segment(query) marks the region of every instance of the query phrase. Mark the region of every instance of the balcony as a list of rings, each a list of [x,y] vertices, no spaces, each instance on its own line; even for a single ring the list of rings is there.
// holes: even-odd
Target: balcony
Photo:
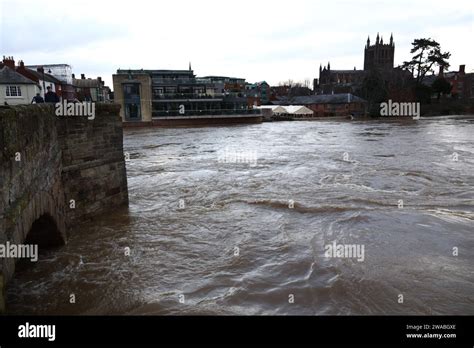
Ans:
[[[197,100],[222,101],[224,94],[220,93],[212,94],[214,95],[199,93],[153,93],[153,101],[172,101],[185,100],[183,101],[190,100]]]
[[[204,83],[200,82],[197,81],[191,78],[152,78],[152,84],[155,85],[175,85],[179,84],[188,85],[204,85]]]
[[[163,117],[176,117],[183,116],[181,117],[192,116],[216,116],[223,115],[221,116],[238,115],[261,115],[261,110],[257,109],[219,109],[217,110],[186,110],[185,114],[180,114],[178,110],[164,111],[153,110],[152,117],[156,118]]]

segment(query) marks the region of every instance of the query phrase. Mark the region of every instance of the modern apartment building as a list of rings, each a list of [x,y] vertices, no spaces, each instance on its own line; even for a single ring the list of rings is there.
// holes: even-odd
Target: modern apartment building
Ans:
[[[225,88],[235,82],[216,77],[197,78],[192,70],[127,70],[119,69],[113,76],[115,102],[122,105],[121,115],[124,122],[152,122],[172,118],[203,118],[207,117],[215,119],[221,116],[243,116],[254,115],[259,112],[247,107],[246,97],[237,93],[228,93]]]
[[[345,117],[351,115],[358,117],[365,116],[367,111],[367,101],[354,95],[346,93],[347,94],[336,94],[322,95],[302,96],[291,98],[291,104],[304,106],[313,111],[313,117]],[[279,101],[280,106],[290,105],[290,101]]]

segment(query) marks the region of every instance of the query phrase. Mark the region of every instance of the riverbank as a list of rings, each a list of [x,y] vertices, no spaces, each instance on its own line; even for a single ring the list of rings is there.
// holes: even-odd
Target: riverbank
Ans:
[[[172,128],[199,126],[218,126],[225,125],[248,124],[254,124],[261,123],[263,119],[262,115],[250,114],[252,115],[213,115],[191,116],[160,117],[153,118],[151,122],[123,122],[124,128],[151,127]]]
[[[373,121],[396,122],[413,122],[420,121],[425,119],[434,118],[432,119],[441,118],[449,118],[449,117],[461,119],[465,118],[466,119],[474,118],[474,111],[473,113],[440,115],[434,114],[433,115],[429,114],[422,116],[418,119],[412,117],[402,116],[381,116],[375,117],[367,116],[361,117],[343,116],[303,118],[278,117],[272,118],[265,118],[262,122],[282,122],[286,121],[297,122],[305,121],[318,122],[332,122],[337,121],[341,122],[362,121]]]

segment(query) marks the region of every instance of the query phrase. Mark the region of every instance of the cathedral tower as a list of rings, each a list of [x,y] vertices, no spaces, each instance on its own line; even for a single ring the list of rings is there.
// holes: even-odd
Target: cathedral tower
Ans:
[[[370,45],[370,38],[367,39],[367,44],[365,48],[364,57],[364,70],[370,70],[375,68],[380,69],[392,69],[394,66],[394,60],[395,44],[393,40],[393,34],[391,35],[389,44],[383,44],[383,36],[381,39],[377,33],[376,41],[374,45]]]

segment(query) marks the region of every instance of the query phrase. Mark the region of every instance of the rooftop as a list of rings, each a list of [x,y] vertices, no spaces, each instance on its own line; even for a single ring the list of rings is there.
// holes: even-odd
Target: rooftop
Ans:
[[[313,104],[345,104],[349,102],[365,102],[367,101],[357,96],[347,93],[342,94],[330,94],[322,95],[302,96],[294,97],[290,100],[286,99],[276,102],[281,105],[290,104],[308,105]]]
[[[193,70],[156,70],[136,69],[117,69],[117,73],[115,74],[130,74],[128,73],[135,74],[155,74],[186,75],[193,75]]]
[[[354,74],[359,74],[364,73],[364,70],[354,70],[356,69],[348,70],[332,70],[332,69],[328,71],[332,73],[337,73]]]
[[[50,82],[56,83],[59,84],[60,82],[60,80],[59,80],[50,74],[46,73],[44,73],[44,80]],[[25,68],[29,73],[33,74],[37,78],[41,80],[43,80],[43,74],[39,72],[36,70],[28,68],[25,67]]]
[[[241,78],[225,76],[203,76],[198,78],[203,79],[226,80],[241,80],[245,81],[245,78]]]
[[[269,85],[268,84],[266,81],[258,81],[260,82],[256,82],[251,85],[254,86],[259,86],[265,84]]]
[[[101,86],[105,83],[104,82],[98,79],[94,79],[88,78],[86,79],[73,79],[73,85],[80,88],[92,88],[103,87]]]
[[[33,81],[16,72],[16,71],[6,66],[3,66],[0,70],[0,83],[3,84],[13,83],[16,84],[35,84],[37,83]]]
[[[61,68],[67,67],[71,68],[72,67],[68,64],[67,64],[61,63],[63,64],[51,64],[33,65],[28,65],[25,67],[32,68],[42,67],[46,68],[46,67],[50,68],[59,67],[63,67]]]

